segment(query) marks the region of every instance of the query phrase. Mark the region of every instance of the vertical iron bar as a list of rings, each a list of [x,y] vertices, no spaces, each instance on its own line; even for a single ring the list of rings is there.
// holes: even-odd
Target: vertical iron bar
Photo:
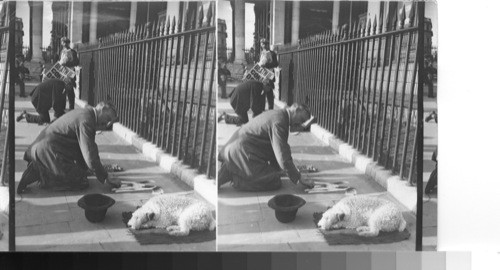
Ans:
[[[412,32],[408,32],[409,37],[408,38],[406,55],[404,72],[403,79],[402,83],[403,83],[400,106],[398,123],[397,128],[397,135],[395,147],[393,163],[392,166],[394,170],[396,168],[397,158],[399,147],[401,131],[401,127],[403,118],[404,107],[405,101],[405,95],[407,83],[407,78],[409,62],[409,58],[410,54],[412,38]],[[400,166],[404,165],[403,161],[401,161]]]
[[[136,60],[133,76],[132,92],[131,105],[131,110],[129,111],[129,115],[131,122],[132,131],[136,132],[138,131],[137,126],[137,120],[140,114],[139,102],[140,92],[139,86],[141,82],[140,81],[140,75],[143,71],[141,65],[142,59],[144,59],[143,52],[143,47],[144,43],[138,41],[142,39],[144,26],[139,26],[138,32],[136,36],[136,56],[137,54]]]
[[[399,176],[403,179],[404,168],[407,152],[408,143],[410,130],[413,109],[414,95],[416,77],[417,73],[418,63],[418,59],[419,55],[416,54],[415,57],[414,61],[412,78],[411,82],[410,99],[407,119],[406,126],[406,130],[405,134],[404,145],[402,151],[403,156],[401,161],[402,163],[400,170]],[[411,182],[411,174],[410,176],[409,174],[408,179],[409,184],[413,184]],[[418,32],[416,37],[417,43],[418,41]]]
[[[378,125],[378,112],[377,114],[377,118],[375,118],[375,106],[377,107],[377,111],[379,111],[380,106],[380,102],[377,104],[375,103],[377,94],[377,83],[379,75],[380,64],[380,53],[382,45],[381,43],[382,41],[382,37],[379,37],[378,40],[377,54],[376,61],[376,66],[374,79],[373,86],[373,92],[371,112],[371,113],[368,136],[368,148],[367,153],[369,157],[372,157],[374,153],[371,153],[370,149],[375,148],[373,145],[376,145],[376,141],[372,142],[376,134],[371,134],[376,130],[373,130],[373,125]],[[380,90],[379,96],[381,95],[381,91]]]
[[[125,64],[126,62],[126,68],[124,73],[125,79],[123,81],[122,87],[124,90],[124,110],[125,110],[122,114],[125,119],[123,119],[126,127],[130,128],[130,124],[128,116],[128,112],[130,111],[130,103],[132,88],[131,84],[132,70],[135,61],[134,44],[128,44],[126,52],[127,52],[126,59]],[[127,42],[132,41],[131,33],[128,33]]]
[[[179,160],[183,160],[184,154],[182,147],[182,140],[186,138],[184,138],[185,118],[188,96],[190,72],[191,70],[191,62],[192,58],[191,51],[192,45],[192,40],[194,37],[194,35],[189,34],[188,59],[186,77],[184,88],[184,94],[182,110],[181,117],[182,117],[181,122],[180,132],[178,147],[178,151],[177,151]],[[196,81],[196,77],[192,77],[193,81]],[[189,129],[189,125],[187,128]]]
[[[327,73],[327,69],[330,62],[329,59],[330,50],[329,46],[324,46],[320,55],[326,56],[321,60],[321,82],[320,89],[317,106],[318,106],[316,115],[319,119],[318,118],[318,123],[320,123],[324,126],[325,121],[324,112],[325,98],[327,91],[327,85],[328,79],[331,75]],[[324,41],[327,42],[327,40]]]
[[[359,104],[358,102],[359,109],[358,130],[356,142],[355,146],[358,150],[362,151],[362,147],[360,150],[361,140],[364,138],[365,134],[364,135],[365,130],[362,130],[363,124],[363,110],[366,112],[364,112],[366,115],[367,111],[367,110],[364,105],[366,88],[366,81],[368,65],[368,61],[369,57],[368,56],[370,49],[370,38],[365,36],[367,35],[365,33],[364,43],[366,47],[365,54],[364,53],[365,62],[363,66],[363,70],[364,70],[363,74],[362,83],[360,83],[361,100]],[[370,31],[365,26],[365,32]]]
[[[423,87],[424,75],[423,71],[424,65],[424,59],[422,51],[424,44],[424,22],[425,2],[417,2],[418,26],[418,34],[417,55],[419,72],[418,91],[418,107],[417,111],[418,115],[417,120],[417,139],[418,143],[417,152],[417,209],[416,244],[416,251],[422,251],[422,236],[423,214],[423,138]]]
[[[215,34],[212,37],[212,62],[210,67],[211,71],[209,85],[209,89],[207,97],[206,106],[205,121],[203,131],[202,141],[201,146],[201,150],[199,166],[201,168],[203,163],[203,159],[205,152],[205,148],[207,136],[208,126],[210,115],[213,91],[214,80],[215,76],[216,51],[215,40]],[[215,120],[212,124],[214,130],[216,125]],[[208,39],[206,43],[210,42]],[[207,164],[207,167],[211,165]]]
[[[333,98],[330,110],[331,113],[329,121],[330,123],[330,127],[329,132],[330,130],[334,134],[337,127],[336,119],[337,115],[336,111],[338,107],[339,91],[339,87],[338,87],[340,79],[342,49],[340,44],[337,41],[335,47],[334,73],[333,84],[332,83]],[[339,32],[338,37],[341,36]]]
[[[164,109],[164,105],[169,104],[165,101],[164,103],[165,95],[166,73],[167,67],[167,63],[169,43],[170,39],[168,35],[169,28],[169,24],[168,22],[166,26],[165,24],[165,29],[162,29],[162,36],[165,36],[160,40],[162,40],[161,47],[162,53],[160,67],[160,74],[162,70],[164,74],[160,76],[161,80],[161,88],[159,101],[158,108],[158,116],[156,130],[156,137],[152,140],[157,146],[161,146],[161,142],[159,140],[161,135],[160,132],[163,133],[162,129],[160,127],[162,122],[162,110],[165,109],[166,111],[166,105]]]
[[[379,138],[380,122],[384,120],[381,119],[382,110],[386,111],[386,104],[385,102],[382,106],[382,98],[384,93],[383,90],[384,79],[385,75],[386,63],[385,59],[386,59],[386,52],[388,37],[384,37],[382,43],[382,39],[381,37],[380,46],[384,48],[383,49],[382,48],[383,52],[382,60],[379,59],[379,61],[382,61],[382,72],[380,77],[379,88],[377,112],[377,117],[374,137],[374,141],[372,151],[372,155],[375,162],[378,158],[377,153],[377,146],[379,142]],[[381,140],[380,143],[382,143]],[[377,78],[378,80],[378,75]]]
[[[210,150],[207,163],[207,177],[209,177],[210,178],[213,172],[212,163],[214,159],[215,154],[216,142],[216,127],[215,129],[216,123],[214,123],[214,127],[212,130],[212,137],[210,145]]]
[[[370,101],[372,81],[373,64],[375,48],[375,39],[370,37],[369,42],[370,43],[372,44],[370,52],[371,52],[370,59],[370,65],[369,69],[370,69],[368,77],[368,81],[366,82],[367,86],[366,104],[367,104],[365,108],[365,115],[363,123],[363,127],[362,132],[363,136],[362,140],[361,149],[362,153],[367,154],[367,148],[365,148],[365,143],[369,134],[367,134],[367,124],[372,116],[370,116]],[[368,30],[370,33],[370,28]]]
[[[170,119],[172,112],[172,105],[168,106],[169,97],[172,92],[171,103],[173,100],[173,96],[171,84],[172,66],[172,61],[174,57],[173,51],[175,42],[175,36],[171,36],[171,42],[169,62],[168,70],[167,87],[167,91],[165,101],[165,109],[163,118],[162,131],[161,148],[167,151],[168,147],[168,141],[167,143],[168,134],[170,130],[170,124],[171,122],[167,120]],[[172,26],[172,34],[174,34],[176,25],[175,22],[175,18],[174,16]],[[168,126],[165,128],[166,124]],[[165,134],[167,137],[166,139]]]
[[[360,50],[359,41],[352,41],[353,51],[353,57],[351,65],[350,74],[351,81],[350,84],[350,104],[349,108],[348,129],[348,142],[351,146],[353,143],[354,130],[355,120],[355,111],[356,101],[356,88],[357,78],[358,62],[360,61],[360,57],[359,50]],[[356,39],[357,28],[355,24],[352,31],[352,37]]]
[[[203,97],[203,91],[205,79],[206,69],[207,57],[209,38],[210,31],[207,31],[206,34],[203,58],[203,67],[201,79],[201,87],[200,89],[198,102],[196,115],[195,129],[193,143],[192,155],[193,159],[191,161],[191,165],[194,166],[196,159],[196,152],[199,127],[201,110]],[[200,156],[201,160],[202,156]]]
[[[152,140],[153,127],[154,109],[154,102],[156,87],[156,67],[159,50],[158,49],[158,39],[154,39],[156,40],[150,41],[150,47],[151,55],[149,63],[149,71],[146,76],[148,76],[146,81],[147,89],[147,93],[146,102],[147,106],[146,110],[145,129],[145,137],[148,140]],[[156,22],[153,26],[150,36],[156,37],[157,26]]]
[[[152,41],[145,41],[145,49],[144,66],[143,79],[141,93],[141,98],[142,102],[141,107],[141,111],[139,123],[139,134],[144,138],[148,137],[146,133],[148,119],[147,115],[149,106],[149,99],[148,101],[150,91],[148,74],[151,69],[150,65],[152,61]],[[146,25],[146,38],[151,37],[151,29],[152,25],[148,22]]]
[[[193,110],[195,93],[196,93],[196,81],[198,70],[199,56],[202,34],[202,32],[196,34],[197,36],[197,40],[195,44],[196,45],[195,64],[194,69],[193,80],[191,88],[191,95],[189,112],[187,129],[188,131],[186,136],[185,147],[185,151],[184,156],[188,155],[189,147],[189,141],[191,137],[192,123]],[[203,18],[203,12],[200,13],[198,25],[200,28]],[[194,159],[194,155],[190,155],[190,161],[192,165]],[[204,88],[203,87],[203,81],[200,81],[200,89]],[[203,63],[203,68],[205,66]],[[207,34],[208,36],[208,31]]]
[[[181,50],[181,41],[182,35],[177,35],[177,41],[175,58],[175,62],[173,78],[172,87],[171,112],[169,116],[169,122],[166,141],[167,151],[168,152],[173,154],[174,146],[174,141],[171,139],[176,135],[170,133],[175,133],[175,128],[174,121],[177,122],[173,118],[174,112],[173,107],[174,109],[174,104],[176,93],[177,72],[179,68],[178,62],[180,56],[182,59]],[[182,20],[179,18],[178,31],[176,32],[180,33],[182,28]],[[175,117],[176,119],[178,116],[178,105],[179,107],[178,100],[175,104],[176,108]],[[178,92],[177,95],[181,95]]]
[[[338,116],[337,121],[338,125],[337,132],[337,137],[344,140],[344,134],[345,128],[343,124],[343,120],[345,119],[344,110],[346,105],[347,83],[346,84],[347,78],[347,72],[349,68],[349,57],[350,53],[349,46],[349,41],[342,44],[344,54],[343,52],[342,67],[342,71],[340,87],[340,99],[338,109]],[[348,32],[344,32],[344,39],[347,40],[348,38]],[[344,30],[347,31],[349,30]]]
[[[174,123],[174,127],[172,145],[172,155],[176,156],[178,155],[178,151],[180,147],[180,144],[176,147],[175,143],[177,142],[178,122],[180,118],[181,120],[179,121],[183,121],[182,117],[184,116],[180,114],[181,100],[182,90],[182,86],[184,70],[184,58],[186,43],[186,39],[188,35],[184,34],[182,36],[182,46],[181,48],[182,52],[180,55],[181,60],[180,69],[179,81],[177,99],[176,113]]]
[[[382,124],[381,136],[379,148],[379,154],[377,159],[381,157],[383,154],[383,148],[386,130],[387,112],[389,108],[388,106],[389,100],[390,85],[392,72],[394,51],[394,47],[396,40],[396,34],[392,34],[391,37],[389,56],[388,67],[388,72],[385,92],[385,96],[384,109]],[[384,69],[385,71],[385,66]]]
[[[128,74],[127,83],[127,109],[126,116],[127,120],[126,121],[127,127],[133,130],[133,122],[131,118],[133,112],[135,111],[133,106],[134,102],[135,86],[135,75],[137,71],[137,61],[139,56],[138,53],[138,43],[136,43],[138,32],[137,34],[138,29],[134,27],[134,31],[132,35],[132,41],[134,41],[130,48],[132,55],[132,65],[130,65]]]
[[[391,149],[392,134],[393,128],[394,114],[395,110],[398,81],[400,64],[401,58],[401,54],[403,35],[401,32],[399,35],[399,43],[397,59],[394,82],[393,93],[393,97],[391,105],[391,111],[389,127],[389,133],[387,145],[387,154],[386,152],[387,157],[385,161],[386,168],[389,164]]]
[[[8,3],[9,26],[9,34],[7,52],[10,73],[9,82],[9,105],[8,118],[9,125],[7,137],[7,143],[12,147],[8,147],[9,153],[9,194],[12,194],[9,197],[9,251],[15,251],[16,247],[15,242],[15,168],[15,146],[15,124],[14,120],[15,102],[15,76],[18,75],[14,72],[15,68],[15,25],[16,3],[12,1]],[[3,71],[7,73],[7,70]]]
[[[335,67],[336,63],[335,61],[336,51],[336,46],[332,39],[334,33],[331,33],[329,41],[333,42],[328,48],[328,60],[326,82],[324,100],[323,99],[324,105],[322,108],[323,112],[321,117],[319,120],[323,119],[321,123],[327,130],[331,130],[331,123],[330,118],[331,106],[333,95],[332,87],[334,78],[333,75],[335,71]]]

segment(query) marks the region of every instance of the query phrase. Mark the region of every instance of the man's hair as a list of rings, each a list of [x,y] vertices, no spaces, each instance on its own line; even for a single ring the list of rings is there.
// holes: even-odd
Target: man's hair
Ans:
[[[310,118],[311,116],[310,108],[307,105],[303,104],[295,103],[290,106],[290,109],[296,112],[297,113],[302,113],[306,114],[307,118]]]
[[[67,37],[62,37],[61,40],[62,41],[65,43],[70,43],[70,39]]]
[[[117,117],[117,111],[115,106],[109,101],[103,101],[99,103],[95,106],[96,110],[102,111],[104,114],[108,114],[110,117],[115,118]]]

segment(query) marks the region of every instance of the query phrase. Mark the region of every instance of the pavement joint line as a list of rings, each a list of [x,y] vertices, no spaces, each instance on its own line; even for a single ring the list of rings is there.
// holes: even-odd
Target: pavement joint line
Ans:
[[[352,164],[372,180],[378,183],[404,206],[415,214],[416,210],[417,192],[415,186],[408,186],[406,181],[395,175],[390,171],[379,165],[372,159],[362,154],[347,143],[343,141],[327,130],[317,124],[312,124],[310,131],[317,138],[339,153],[339,155]],[[275,105],[281,108],[285,107],[287,103],[275,99]]]
[[[166,153],[155,145],[141,137],[136,133],[119,123],[113,123],[113,132],[140,151],[142,154],[151,159],[158,164],[158,166],[170,173],[176,175],[179,179],[187,184],[198,194],[215,207],[217,204],[217,190],[215,180],[210,179],[203,174],[199,174],[196,169],[184,164],[175,157]],[[85,107],[89,104],[86,101],[75,98],[75,104],[81,107]]]

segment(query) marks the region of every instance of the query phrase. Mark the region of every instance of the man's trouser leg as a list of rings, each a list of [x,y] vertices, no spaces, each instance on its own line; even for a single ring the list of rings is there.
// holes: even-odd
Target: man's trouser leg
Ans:
[[[41,124],[46,123],[50,123],[50,119],[49,112],[47,111],[38,111],[39,115],[32,114],[28,113],[25,114],[26,121],[29,123],[36,123]]]
[[[19,77],[16,81],[17,85],[18,84],[20,88],[20,97],[26,97],[25,90],[25,85],[24,81],[20,78]]]
[[[245,176],[233,173],[232,176],[233,187],[238,190],[243,191],[270,191],[280,189],[282,184],[281,179],[281,170],[271,165],[267,162],[254,172],[252,176]]]
[[[272,87],[272,89],[266,93],[266,97],[268,104],[268,108],[269,110],[273,110],[274,108],[274,87]]]
[[[73,110],[74,109],[75,101],[75,94],[74,90],[73,81],[69,84],[66,84],[65,88],[68,99],[69,105],[69,110]]]
[[[61,162],[58,162],[65,172],[65,175],[57,175],[44,169],[40,168],[41,182],[41,187],[43,188],[50,189],[56,191],[77,191],[85,189],[89,187],[89,182],[87,178],[87,170],[78,166],[75,161],[65,161]]]
[[[53,103],[54,115],[55,118],[59,118],[61,116],[65,113],[65,106],[66,100],[64,99],[60,99],[62,100],[57,100]]]
[[[223,161],[222,163],[217,176],[217,182],[218,188],[219,188],[226,183],[231,182],[232,180],[232,173],[227,169],[227,165]]]
[[[237,116],[233,116],[228,114],[225,116],[225,120],[226,124],[242,125],[248,122],[248,117],[247,113],[243,114],[237,113],[238,114]]]
[[[29,162],[26,170],[24,171],[19,184],[17,188],[17,194],[21,194],[26,190],[27,186],[40,180],[40,174],[34,162]]]

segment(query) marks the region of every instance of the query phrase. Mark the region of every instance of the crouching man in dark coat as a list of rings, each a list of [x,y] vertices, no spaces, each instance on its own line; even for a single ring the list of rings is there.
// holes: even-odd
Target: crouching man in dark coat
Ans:
[[[65,89],[65,82],[58,79],[46,79],[34,88],[30,95],[32,103],[38,114],[31,114],[24,111],[16,118],[18,122],[25,118],[28,123],[36,123],[41,124],[50,122],[49,110],[53,107],[55,119],[61,116],[65,113],[66,98]]]
[[[284,109],[267,111],[254,118],[238,130],[233,135],[219,153],[219,159],[222,163],[221,167],[218,173],[218,185],[219,187],[225,183],[232,182],[234,188],[243,191],[262,191],[275,190],[281,187],[281,176],[285,171],[294,184],[300,182],[309,187],[315,186],[312,180],[302,179],[300,173],[295,166],[291,154],[291,150],[288,142],[289,128],[303,123],[311,117],[310,110],[305,105],[293,104],[292,106]]]
[[[248,122],[248,110],[252,108],[253,116],[254,118],[265,110],[266,93],[272,90],[268,79],[262,82],[251,80],[242,83],[233,90],[230,95],[230,104],[238,116],[234,116],[223,113],[219,119],[219,122],[223,117],[226,123],[240,125],[244,124]]]
[[[74,110],[63,115],[43,130],[25,152],[24,159],[28,162],[28,166],[22,177],[17,189],[18,194],[24,193],[28,185],[39,181],[42,188],[48,188],[54,190],[81,190],[88,187],[87,173],[89,169],[95,172],[98,181],[104,184],[105,182],[114,187],[119,186],[119,182],[108,178],[108,174],[101,164],[95,139],[96,130],[103,130],[117,120],[117,113],[115,107],[107,102],[101,102],[95,107]]]

